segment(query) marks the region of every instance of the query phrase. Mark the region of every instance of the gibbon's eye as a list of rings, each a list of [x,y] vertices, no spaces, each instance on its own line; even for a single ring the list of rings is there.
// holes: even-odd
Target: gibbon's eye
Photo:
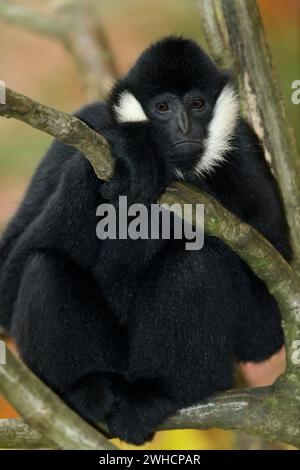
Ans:
[[[170,108],[169,103],[166,101],[162,101],[164,102],[160,102],[155,105],[156,110],[161,113],[167,112]]]
[[[199,110],[203,108],[204,104],[204,102],[200,99],[198,98],[194,100],[191,104],[191,108],[194,109]]]

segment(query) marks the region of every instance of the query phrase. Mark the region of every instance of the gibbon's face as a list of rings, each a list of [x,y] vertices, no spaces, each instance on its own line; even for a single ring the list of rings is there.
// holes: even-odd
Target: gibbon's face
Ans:
[[[225,153],[231,148],[231,142],[237,120],[239,106],[237,96],[226,74],[218,70],[205,53],[192,41],[180,38],[166,38],[147,49],[115,90],[115,101],[113,98],[113,107],[117,121],[121,123],[132,122],[147,122],[152,126],[150,135],[157,144],[160,158],[168,158],[177,176],[184,178],[184,174],[191,171],[200,174],[207,172],[223,161]]]
[[[150,101],[146,111],[157,132],[157,137],[160,141],[160,145],[163,146],[164,150],[178,167],[189,167],[192,163],[196,163],[196,159],[203,151],[209,112],[210,107],[208,102],[200,91],[196,90],[192,90],[182,95],[178,95],[168,92],[155,97]]]
[[[224,151],[228,149],[237,114],[238,106],[234,90],[227,84],[216,97],[205,90],[194,89],[181,94],[167,93],[154,97],[146,108],[146,113],[156,130],[157,138],[160,142],[160,147],[169,157],[175,168],[180,172],[192,170],[201,173],[201,169],[208,170],[223,158]]]

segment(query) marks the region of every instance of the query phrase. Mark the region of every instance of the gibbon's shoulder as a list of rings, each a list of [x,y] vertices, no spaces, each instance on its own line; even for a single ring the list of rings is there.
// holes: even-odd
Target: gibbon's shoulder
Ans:
[[[111,108],[107,103],[100,101],[95,102],[89,103],[85,105],[75,112],[74,115],[91,127],[91,128],[100,133],[104,129],[109,126],[113,124]]]

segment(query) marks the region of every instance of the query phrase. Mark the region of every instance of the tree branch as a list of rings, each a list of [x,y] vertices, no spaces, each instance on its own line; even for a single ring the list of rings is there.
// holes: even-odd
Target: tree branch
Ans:
[[[159,430],[190,429],[208,429],[214,427],[225,429],[231,429],[249,431],[250,424],[248,423],[245,430],[245,424],[250,417],[252,406],[266,397],[272,392],[272,387],[267,388],[253,389],[238,391],[230,391],[220,394],[208,401],[195,406],[183,409],[178,412],[159,427]],[[23,421],[19,419],[13,419],[11,420],[0,420],[0,448],[43,448],[53,447],[53,444],[46,440],[44,436],[35,431]]]
[[[105,139],[80,120],[75,117],[63,112],[54,110],[8,88],[6,88],[6,104],[0,104],[0,116],[18,119],[33,127],[49,134],[64,143],[71,145],[81,151],[91,163],[98,177],[104,180],[109,179],[113,171],[113,160],[110,153],[109,146]]]
[[[31,427],[22,420],[20,419],[0,419],[0,449],[31,449],[35,450],[40,449],[54,449],[55,445],[44,437],[44,436]]]
[[[298,277],[295,272],[269,242],[258,232],[253,228],[242,222],[211,197],[206,194],[193,190],[186,185],[178,183],[161,197],[160,202],[171,205],[176,202],[182,205],[186,203],[205,204],[205,232],[221,239],[233,249],[253,270],[267,285],[270,291],[277,300],[285,322],[287,342],[287,347],[299,332],[300,310],[300,290]],[[102,179],[109,179],[113,172],[113,159],[110,153],[109,145],[105,139],[77,118],[45,106],[7,88],[6,105],[0,105],[0,116],[13,117],[49,134],[61,141],[77,148],[89,159],[98,177]],[[287,324],[291,323],[291,329]]]
[[[202,21],[202,26],[204,34],[208,47],[210,53],[218,65],[223,68],[229,68],[232,64],[232,56],[229,48],[225,47],[227,40],[219,19],[217,10],[218,6],[215,0],[196,0],[201,13],[200,17]]]
[[[293,248],[296,258],[300,258],[300,162],[294,134],[288,122],[285,104],[280,90],[279,83],[273,64],[273,59],[266,38],[259,10],[255,0],[214,0],[222,17],[222,23],[228,37],[231,51],[234,56],[238,74],[241,78],[241,89],[248,116],[264,145],[267,159],[272,162],[283,197],[290,229]],[[206,10],[201,8],[201,12],[204,16],[203,20],[206,25],[205,31],[209,41],[218,42],[218,48],[223,42],[223,51],[227,50],[228,46],[221,35],[215,27],[210,27],[211,22]],[[211,52],[217,60],[221,52],[211,48]],[[207,0],[201,0],[200,4],[210,3]],[[218,40],[214,37],[218,35]]]
[[[40,34],[51,38],[64,40],[65,34],[65,29],[63,24],[55,18],[53,18],[39,14],[6,0],[0,0],[0,17],[9,23],[23,28],[31,32]]]
[[[58,15],[59,19],[63,19],[66,26],[65,41],[65,45],[72,55],[77,65],[89,98],[93,100],[105,97],[107,91],[111,86],[116,74],[116,65],[113,59],[98,13],[99,7],[99,3],[92,0],[74,0],[70,2],[63,3],[58,10]]]
[[[6,354],[6,365],[0,365],[0,390],[3,395],[14,407],[22,416],[28,425],[39,432],[48,440],[60,448],[67,449],[86,449],[109,450],[117,448],[112,444],[101,434],[83,420],[74,412],[59,398],[36,377],[8,348]]]
[[[176,183],[170,187],[160,199],[159,203],[174,204],[196,204],[200,203],[205,205],[205,231],[210,235],[218,237],[231,247],[254,271],[267,285],[271,292],[277,300],[283,316],[288,354],[288,372],[276,385],[273,393],[258,391],[235,391],[220,395],[198,406],[183,410],[165,424],[163,428],[186,427],[219,426],[217,427],[240,429],[268,438],[277,439],[300,446],[298,419],[300,414],[297,410],[298,401],[281,400],[282,395],[292,393],[294,397],[300,396],[298,382],[294,379],[298,373],[291,359],[292,341],[299,333],[300,313],[300,292],[299,281],[295,272],[269,242],[253,228],[243,223],[207,194],[201,193],[182,183]],[[8,97],[6,105],[0,105],[0,115],[17,118],[36,128],[49,133],[63,142],[73,145],[86,155],[92,163],[96,173],[101,178],[108,179],[113,171],[113,163],[108,144],[103,138],[76,118],[46,107],[8,89]],[[37,407],[38,415],[26,417],[29,410],[24,405],[24,396],[30,396],[30,409],[32,409],[32,399],[31,394],[35,395],[36,387],[32,387],[32,381],[38,380],[41,397],[52,395],[49,390],[45,396],[45,386],[10,354],[9,364],[0,368],[0,385],[6,397],[21,413],[28,423],[57,445],[61,445],[61,421],[48,434],[44,424],[47,415],[46,407]],[[11,392],[16,372],[22,387],[15,387],[16,390],[22,390],[21,394],[17,391]],[[58,405],[50,410],[53,421],[63,415],[60,410],[57,417]],[[280,413],[283,408],[289,423],[288,428],[280,419]],[[64,406],[63,413],[67,412],[67,407],[60,402],[59,407]]]
[[[282,399],[274,386],[254,389],[232,390],[222,393],[198,405],[180,410],[159,427],[158,431],[181,429],[195,429],[202,430],[214,428],[229,430],[242,431],[252,435],[256,435],[272,441],[278,440],[300,448],[300,431],[298,423],[298,410],[291,406],[288,410],[282,408]],[[48,448],[49,444],[42,435],[33,430],[21,420],[4,420],[2,425],[0,419],[0,447],[29,448]],[[284,413],[289,426],[282,423],[282,413]]]
[[[81,79],[89,97],[92,100],[103,98],[106,94],[108,88],[114,80],[116,73],[116,65],[110,52],[109,46],[99,18],[97,12],[99,5],[91,0],[87,0],[83,2],[80,0],[75,0],[62,5],[58,9],[58,14],[51,17],[41,15],[6,0],[0,0],[0,17],[7,22],[21,27],[31,32],[37,33],[53,39],[61,41],[63,45],[72,55],[79,70]]]

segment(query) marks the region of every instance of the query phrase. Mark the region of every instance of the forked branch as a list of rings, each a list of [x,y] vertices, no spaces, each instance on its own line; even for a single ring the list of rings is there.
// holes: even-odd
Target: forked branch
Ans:
[[[177,183],[171,186],[159,201],[171,205],[178,202],[180,205],[201,203],[205,205],[205,231],[210,235],[218,237],[230,246],[232,250],[242,257],[258,276],[265,281],[269,289],[277,300],[283,316],[288,352],[292,352],[292,340],[299,332],[300,287],[296,273],[269,242],[253,228],[241,222],[211,197],[197,191],[186,185]],[[300,438],[298,425],[297,400],[292,403],[290,399],[281,400],[292,393],[296,396],[297,390],[293,379],[297,373],[290,354],[288,354],[288,372],[273,388],[226,392],[198,406],[182,410],[161,428],[196,427],[200,429],[215,426],[227,429],[241,429],[250,433],[300,446]],[[113,171],[113,163],[108,144],[105,139],[74,117],[47,107],[8,89],[6,105],[0,105],[0,115],[18,119],[38,129],[48,133],[62,141],[79,149],[91,162],[97,175],[103,179],[108,179]],[[69,412],[73,414],[69,419],[80,419],[72,412],[43,384],[13,355],[9,354],[9,364],[0,367],[0,389],[31,426],[56,445],[64,445],[60,438],[61,427],[64,414]],[[23,399],[26,394],[31,398],[27,403],[32,403],[32,396],[38,389],[39,407],[33,407],[39,411],[31,415],[18,391],[13,389],[12,382],[21,384]],[[58,427],[49,431],[44,422],[48,412]],[[76,435],[67,435],[66,448],[79,437],[74,430]],[[280,412],[283,407],[289,427],[282,421]],[[60,417],[55,416],[58,409]],[[83,423],[77,423],[79,428]]]

